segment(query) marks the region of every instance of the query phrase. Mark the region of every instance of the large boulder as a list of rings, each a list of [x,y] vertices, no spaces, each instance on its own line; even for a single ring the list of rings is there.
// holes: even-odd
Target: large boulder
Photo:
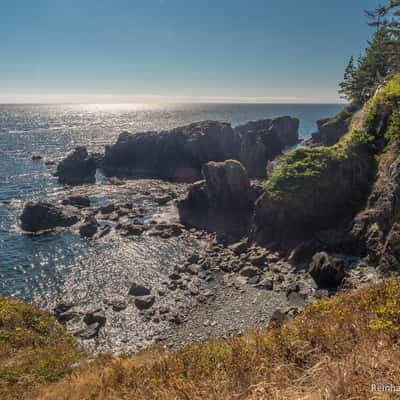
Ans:
[[[229,160],[222,162],[210,162],[204,165],[202,171],[206,182],[209,205],[213,208],[223,208],[242,209],[248,207],[249,203],[250,189],[250,182],[246,170],[241,163],[235,160]]]
[[[345,264],[343,260],[335,257],[330,256],[325,252],[321,252],[314,255],[311,262],[309,266],[309,272],[317,284],[321,288],[335,288],[339,286],[345,276]]]
[[[256,121],[251,121],[243,125],[238,126],[234,129],[241,136],[241,144],[239,158],[246,168],[249,176],[252,178],[265,178],[267,166],[268,162],[276,158],[286,147],[295,145],[298,141],[298,136],[299,120],[295,118],[285,116],[274,119],[268,119]]]
[[[248,219],[251,213],[253,201],[253,193],[246,170],[241,163],[235,160],[229,160],[222,162],[210,162],[204,165],[202,169],[205,180],[197,182],[190,186],[187,197],[178,203],[179,212],[182,223],[202,229],[206,229],[219,232],[230,231],[234,232],[239,231],[244,232],[247,227]]]
[[[213,121],[202,121],[167,131],[157,132],[148,132],[133,134],[125,132],[121,134],[114,145],[106,147],[103,168],[106,174],[112,175],[146,177],[167,179],[192,182],[201,178],[201,168],[204,163],[211,161],[221,161],[232,158],[237,158],[239,150],[239,137],[233,130],[230,124]]]
[[[46,202],[27,202],[20,217],[22,229],[29,232],[37,232],[52,229],[58,227],[65,227],[73,225],[79,221],[80,216],[76,208],[69,206],[60,207]]]
[[[73,151],[62,161],[58,164],[56,174],[60,183],[71,185],[77,185],[87,183],[95,183],[96,163],[92,157],[88,155],[87,149],[84,147],[78,147]]]

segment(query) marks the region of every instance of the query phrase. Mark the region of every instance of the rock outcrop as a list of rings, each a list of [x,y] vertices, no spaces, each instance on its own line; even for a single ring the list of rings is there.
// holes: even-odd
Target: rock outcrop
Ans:
[[[321,288],[337,288],[345,277],[345,264],[343,260],[335,257],[330,256],[325,252],[321,252],[314,255],[311,262],[309,266],[309,272],[317,284]]]
[[[95,183],[96,166],[96,162],[88,153],[85,147],[78,147],[73,151],[62,161],[58,164],[56,174],[60,183],[71,185],[78,185],[88,183]]]
[[[246,229],[254,198],[252,198],[252,191],[247,173],[245,169],[241,163],[235,160],[228,160],[223,162],[212,162],[208,163],[203,166],[203,173],[205,180],[197,182],[189,188],[189,192],[186,198],[178,203],[179,212],[182,223],[199,228],[220,232],[237,230],[242,231]]]
[[[221,161],[232,158],[237,158],[239,150],[239,138],[232,128],[230,124],[213,121],[204,121],[166,131],[131,134],[126,132],[122,133],[114,145],[106,147],[103,167],[106,174],[113,175],[169,179],[171,180],[192,182],[201,178],[201,168],[203,164],[212,161]]]
[[[123,131],[114,145],[106,147],[104,159],[101,165],[105,173],[110,176],[118,176],[159,178],[180,181],[192,182],[201,179],[201,166],[210,161],[224,161],[230,159],[240,159],[248,170],[250,177],[265,177],[267,163],[281,153],[285,147],[295,145],[298,141],[298,132],[299,120],[289,117],[281,117],[271,120],[270,119],[250,122],[232,129],[231,124],[214,121],[203,121],[161,132],[147,132],[132,134]]]
[[[20,217],[22,229],[29,232],[37,232],[56,228],[57,227],[67,227],[73,225],[79,221],[80,215],[74,207],[66,206],[61,207],[45,202],[27,202]]]
[[[399,146],[394,146],[384,157],[381,162],[378,173],[378,178],[368,199],[367,205],[355,218],[350,234],[349,252],[356,249],[361,255],[368,255],[371,260],[378,264],[384,264],[383,268],[387,270],[400,268],[400,259],[397,246],[393,244],[394,240],[397,236],[398,226],[397,224],[400,211],[400,165]]]
[[[374,171],[373,153],[366,144],[356,142],[347,149],[343,148],[339,151],[326,148],[305,148],[299,149],[289,154],[281,160],[267,183],[265,192],[256,202],[252,238],[261,243],[273,241],[286,241],[301,237],[303,240],[321,230],[337,227],[342,223],[348,223],[358,210],[363,206],[373,179]]]
[[[330,146],[336,144],[349,130],[354,113],[357,111],[357,107],[350,105],[340,112],[336,117],[330,118],[324,118],[317,121],[318,131],[312,134],[311,138],[306,141],[306,145],[311,146]]]
[[[267,173],[266,171],[268,162],[276,158],[286,147],[295,145],[298,141],[298,133],[299,121],[298,119],[285,116],[273,120],[269,119],[256,121],[251,121],[243,125],[237,126],[234,130],[240,135],[241,141],[239,159],[246,168],[250,178],[265,178]]]

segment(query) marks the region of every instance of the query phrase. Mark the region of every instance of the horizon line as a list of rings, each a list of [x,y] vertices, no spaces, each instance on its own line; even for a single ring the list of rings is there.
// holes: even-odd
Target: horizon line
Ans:
[[[0,105],[35,104],[152,104],[168,103],[172,104],[187,103],[208,103],[255,104],[347,104],[347,102],[337,97],[278,97],[256,96],[176,96],[154,95],[137,95],[133,96],[129,95],[87,94],[56,95],[52,94],[24,94],[0,93]]]

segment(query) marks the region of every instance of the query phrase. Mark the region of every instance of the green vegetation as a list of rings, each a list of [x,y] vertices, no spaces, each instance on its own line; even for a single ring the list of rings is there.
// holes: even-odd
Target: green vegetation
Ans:
[[[400,71],[400,1],[396,0],[390,0],[386,4],[366,13],[369,19],[369,25],[376,29],[373,39],[369,42],[364,54],[360,56],[355,64],[353,56],[350,60],[346,68],[343,81],[339,84],[340,92],[344,98],[354,104],[362,105],[371,98],[379,84],[385,82],[387,78]]]
[[[278,199],[296,197],[309,193],[321,192],[327,187],[335,183],[332,174],[334,171],[339,169],[339,164],[351,159],[360,157],[366,151],[374,151],[373,143],[374,137],[357,129],[353,129],[350,133],[343,137],[336,145],[328,147],[300,148],[289,152],[280,159],[277,166],[269,178],[266,183],[265,188],[271,199]]]
[[[371,382],[398,383],[400,375],[400,280],[396,279],[352,292],[340,294],[331,299],[323,299],[308,307],[305,312],[286,324],[259,331],[252,331],[236,337],[193,344],[171,353],[156,349],[127,357],[104,358],[87,365],[71,376],[53,385],[43,386],[27,395],[26,399],[65,400],[169,400],[288,399],[304,399],[308,400],[325,398],[350,399],[371,399]]]
[[[45,312],[28,305],[21,301],[0,299],[0,399],[17,399],[17,393],[22,393],[35,386],[56,381],[70,371],[71,364],[80,359],[82,355],[73,337],[66,333],[63,327],[52,317]]]
[[[400,74],[395,74],[364,107],[366,115],[365,120],[361,129],[354,128],[339,141],[336,145],[328,147],[300,148],[287,153],[279,160],[277,166],[267,181],[265,187],[270,198],[278,200],[297,198],[303,196],[310,196],[310,193],[323,192],[328,186],[336,185],[335,173],[339,171],[339,165],[345,168],[346,162],[357,162],[367,151],[372,153],[376,152],[375,143],[378,133],[376,129],[383,115],[389,118],[387,128],[384,134],[389,142],[399,139],[400,131]],[[346,118],[349,112],[345,110],[335,118]]]

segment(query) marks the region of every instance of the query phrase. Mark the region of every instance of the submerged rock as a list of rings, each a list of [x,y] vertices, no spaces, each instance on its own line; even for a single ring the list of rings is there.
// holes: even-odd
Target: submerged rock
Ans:
[[[58,164],[56,174],[60,183],[72,185],[77,185],[87,183],[95,183],[96,165],[95,160],[90,156],[89,156],[85,147],[78,147],[73,151],[62,161]]]
[[[23,211],[20,217],[22,229],[29,232],[37,232],[45,230],[53,229],[57,227],[67,227],[75,224],[80,220],[80,215],[74,207],[68,206],[61,207],[45,202],[30,202],[26,203]]]

